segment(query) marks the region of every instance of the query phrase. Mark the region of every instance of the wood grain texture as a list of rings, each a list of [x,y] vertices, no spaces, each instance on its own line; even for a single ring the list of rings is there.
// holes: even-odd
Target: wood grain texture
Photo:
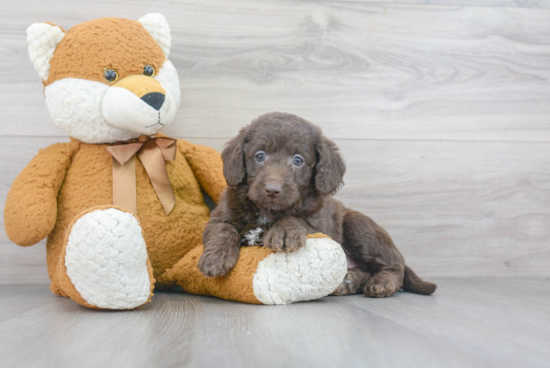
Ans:
[[[0,171],[0,204],[2,208],[11,182],[40,148],[69,138],[51,123],[43,98],[41,84],[28,58],[24,30],[35,21],[51,21],[67,29],[86,20],[110,15],[136,19],[152,11],[166,14],[173,33],[172,60],[180,74],[183,102],[175,122],[165,133],[220,149],[237,130],[261,113],[274,110],[294,112],[322,126],[326,134],[338,142],[348,163],[347,185],[337,196],[347,205],[368,214],[390,232],[411,266],[424,277],[445,276],[548,275],[550,263],[550,102],[550,12],[545,1],[529,0],[402,0],[380,3],[369,1],[183,1],[52,1],[26,0],[2,5],[0,35]],[[44,244],[22,250],[9,242],[2,227],[0,234],[0,283],[47,283]]]
[[[361,296],[327,297],[317,301],[283,306],[264,306],[248,305],[179,293],[156,292],[151,303],[134,311],[105,312],[86,309],[67,299],[52,295],[46,285],[0,285],[0,352],[3,367],[145,367],[158,366],[215,367],[423,367],[547,367],[550,359],[550,319],[547,312],[550,305],[550,280],[542,278],[474,278],[470,279],[438,279],[439,288],[431,298],[402,292],[385,299],[368,299]]]
[[[346,185],[336,197],[349,207],[367,214],[389,231],[411,267],[424,277],[504,276],[509,275],[549,275],[550,249],[548,243],[550,234],[550,143],[395,141],[336,140],[347,163]],[[0,237],[0,284],[48,282],[45,266],[45,252],[43,243],[24,249],[15,246],[6,238],[2,217]],[[12,157],[12,165],[5,170],[0,191],[0,204],[2,208],[10,183],[37,151],[37,147],[43,147],[63,138],[48,137],[40,138],[0,137],[0,157]],[[195,143],[209,145],[220,151],[226,141],[222,139],[190,139]]]
[[[67,28],[86,20],[109,15],[136,19],[149,11],[162,11],[168,17],[173,35],[171,58],[180,74],[183,102],[176,119],[181,123],[169,128],[168,133],[175,136],[228,138],[236,134],[238,128],[260,114],[270,111],[294,112],[322,126],[329,136],[336,138],[391,139],[549,141],[550,82],[550,10],[525,8],[329,2],[292,2],[281,0],[258,3],[254,1],[198,1],[130,2],[57,0],[48,2],[47,7],[37,0],[26,1],[5,5],[0,33],[2,59],[0,73],[4,85],[0,92],[0,110],[5,111],[4,120],[17,123],[17,130],[10,124],[0,124],[0,135],[60,135],[60,131],[49,122],[38,78],[27,57],[24,31],[31,23],[48,20]]]
[[[388,231],[410,265],[424,277],[445,276],[449,277],[523,275],[549,275],[550,251],[550,143],[475,142],[435,141],[336,140],[347,163],[346,186],[335,196],[346,205],[370,216]],[[213,147],[221,151],[225,140],[217,140]],[[199,139],[196,143],[213,145],[211,139]]]
[[[31,247],[19,247],[9,241],[4,241],[0,242],[0,284],[27,284],[29,283],[50,285],[46,264],[46,247],[45,240]],[[1,233],[5,237],[5,230]]]
[[[347,2],[372,3],[381,3],[404,4],[419,4],[442,5],[451,5],[455,6],[457,5],[476,6],[499,7],[516,7],[539,8],[550,8],[550,1],[546,0],[386,0],[382,1],[376,0],[341,0]],[[338,0],[330,0],[333,1],[340,1]]]

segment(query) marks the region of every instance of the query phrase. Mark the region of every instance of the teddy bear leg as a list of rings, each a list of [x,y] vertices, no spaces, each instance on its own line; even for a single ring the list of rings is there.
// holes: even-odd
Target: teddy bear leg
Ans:
[[[202,246],[195,248],[174,266],[169,272],[169,276],[187,292],[194,294],[215,296],[223,299],[256,304],[285,304],[316,299],[329,295],[342,283],[347,271],[347,262],[345,254],[341,246],[331,239],[323,235],[314,234],[309,236],[304,247],[295,252],[290,253],[270,251],[266,248],[257,246],[249,247],[241,247],[239,258],[236,265],[227,275],[215,278],[204,276],[198,268],[198,262],[203,250]]]
[[[133,309],[150,301],[155,281],[153,277],[152,268],[149,262],[145,243],[138,220],[130,213],[122,209],[106,206],[93,208],[78,216],[68,228],[65,243],[56,274],[57,283],[72,300],[87,307],[101,309]]]

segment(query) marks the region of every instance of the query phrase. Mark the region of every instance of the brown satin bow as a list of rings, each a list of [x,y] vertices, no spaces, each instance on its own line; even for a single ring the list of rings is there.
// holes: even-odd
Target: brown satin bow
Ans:
[[[158,197],[164,209],[166,216],[171,212],[175,204],[175,197],[167,173],[165,161],[174,161],[177,149],[177,140],[170,138],[151,138],[144,135],[139,138],[131,141],[109,146],[105,149],[113,156],[113,204],[126,209],[137,215],[137,198],[136,189],[135,156],[137,154],[141,161],[148,175]]]

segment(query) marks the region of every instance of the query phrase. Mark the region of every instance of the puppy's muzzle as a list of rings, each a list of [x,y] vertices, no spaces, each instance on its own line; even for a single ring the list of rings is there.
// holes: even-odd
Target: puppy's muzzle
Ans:
[[[280,184],[276,183],[267,183],[264,188],[265,191],[267,196],[271,198],[275,198],[281,194],[282,192],[282,187]]]

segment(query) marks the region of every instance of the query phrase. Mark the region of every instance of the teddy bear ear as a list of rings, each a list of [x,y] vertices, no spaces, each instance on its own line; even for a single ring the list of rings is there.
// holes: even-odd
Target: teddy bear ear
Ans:
[[[35,69],[43,80],[46,81],[48,77],[50,68],[50,61],[54,53],[56,47],[65,35],[65,32],[58,26],[48,23],[34,23],[27,30],[27,37],[29,57]]]
[[[165,55],[167,59],[169,56],[171,45],[171,35],[169,26],[167,21],[165,17],[158,13],[150,13],[139,19],[138,18],[138,22],[142,24],[145,29],[151,34],[155,41],[159,44]]]

